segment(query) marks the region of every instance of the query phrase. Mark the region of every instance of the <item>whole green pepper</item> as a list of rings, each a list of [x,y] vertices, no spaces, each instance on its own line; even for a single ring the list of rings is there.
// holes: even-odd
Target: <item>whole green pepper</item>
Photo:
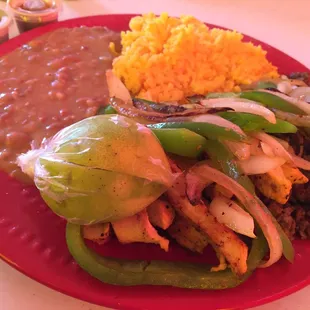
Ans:
[[[160,142],[163,148],[166,152],[185,157],[192,158],[197,158],[201,154],[202,154],[207,141],[204,137],[193,132],[187,129],[181,128],[166,128],[160,129],[152,128],[152,132],[156,135]]]
[[[230,129],[212,124],[208,123],[184,122],[169,122],[165,123],[160,123],[147,125],[147,127],[151,129],[174,128],[184,128],[190,130],[207,138],[213,140],[218,140],[220,137],[226,140],[239,141],[243,141],[248,138],[244,135],[240,134]]]
[[[257,200],[261,206],[264,212],[270,214],[271,218],[279,233],[282,242],[283,248],[283,253],[285,257],[288,261],[293,262],[294,258],[294,249],[291,242],[285,233],[280,225],[273,216],[267,207],[263,203],[256,195],[254,186],[252,182],[249,177],[243,174],[238,166],[232,153],[219,141],[208,141],[207,145],[205,150],[211,159],[213,163],[217,168],[230,177],[235,180],[247,190],[254,195]]]
[[[296,133],[298,129],[296,126],[286,121],[278,119],[275,125],[271,123],[264,118],[258,115],[248,113],[234,112],[219,112],[218,115],[232,122],[237,125],[245,131],[257,131],[262,130],[269,133]]]
[[[297,107],[293,105],[289,102],[273,94],[267,92],[261,91],[246,91],[240,93],[239,97],[242,98],[258,102],[269,108],[272,108],[287,112],[298,114],[305,114],[302,110]]]
[[[242,283],[248,278],[261,262],[267,251],[267,243],[263,236],[258,234],[257,238],[253,240],[252,247],[247,261],[248,269],[247,273],[241,278],[238,277],[230,270],[215,272],[210,272],[210,266],[202,264],[195,264],[179,262],[157,261],[131,260],[108,258],[99,255],[90,249],[85,245],[81,230],[81,226],[75,224],[67,223],[66,232],[66,240],[69,251],[80,267],[94,277],[103,282],[108,284],[128,286],[143,285],[160,285],[194,289],[217,290],[235,287]]]

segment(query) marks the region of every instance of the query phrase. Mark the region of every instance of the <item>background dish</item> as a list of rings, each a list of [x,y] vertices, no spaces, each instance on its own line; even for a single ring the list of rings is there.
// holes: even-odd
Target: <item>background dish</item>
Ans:
[[[8,179],[6,175],[0,174],[0,197],[4,198],[0,212],[0,254],[12,265],[19,270],[38,281],[60,291],[72,296],[95,303],[115,308],[130,309],[156,309],[160,307],[164,309],[170,309],[172,305],[177,305],[180,309],[197,308],[202,307],[208,309],[250,307],[279,298],[307,285],[310,281],[310,267],[307,262],[310,254],[310,242],[295,242],[296,252],[296,261],[293,266],[283,261],[267,270],[260,270],[245,284],[236,289],[218,292],[188,291],[169,288],[139,287],[125,288],[104,285],[93,279],[77,267],[76,263],[71,260],[64,241],[64,221],[55,216],[42,202],[37,192],[32,188],[24,188],[16,182]],[[132,15],[106,15],[65,21],[34,30],[12,40],[1,46],[0,55],[8,52],[39,35],[60,27],[66,27],[103,25],[115,30],[125,30]],[[279,67],[281,72],[286,73],[293,71],[307,71],[305,67],[290,57],[267,45],[261,44],[268,52],[268,58]],[[130,251],[138,255],[147,249],[149,257],[163,257],[159,249],[145,245],[127,246],[123,251],[116,245],[111,245],[108,252],[118,254]],[[191,256],[180,249],[175,249],[169,258],[178,257],[187,258]],[[256,44],[261,43],[256,40],[250,39]]]

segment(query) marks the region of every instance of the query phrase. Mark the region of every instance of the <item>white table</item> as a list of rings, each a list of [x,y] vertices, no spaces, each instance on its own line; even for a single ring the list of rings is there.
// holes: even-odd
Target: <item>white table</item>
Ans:
[[[142,13],[151,12],[160,13],[165,11],[173,15],[191,14],[204,21],[235,29],[272,45],[292,56],[310,68],[309,46],[310,30],[310,0],[178,0],[150,0],[146,1],[140,0],[78,0],[65,2],[62,19],[74,18],[79,16],[118,13]],[[61,294],[43,286],[26,277],[0,261],[0,310],[105,310],[106,308],[92,305]],[[310,286],[299,292],[270,304],[255,308],[257,310],[305,310],[310,308]],[[0,9],[6,5],[0,2]]]

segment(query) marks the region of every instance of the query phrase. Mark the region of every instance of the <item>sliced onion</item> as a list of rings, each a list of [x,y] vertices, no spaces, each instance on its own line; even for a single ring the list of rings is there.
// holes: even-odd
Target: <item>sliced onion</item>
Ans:
[[[113,108],[120,114],[126,116],[134,118],[143,118],[153,122],[158,122],[167,121],[169,117],[177,117],[190,116],[202,114],[205,114],[209,112],[209,109],[205,108],[199,109],[186,110],[181,112],[177,112],[169,114],[166,114],[157,112],[140,110],[132,105],[127,104],[121,100],[117,98],[111,98],[110,103]]]
[[[294,164],[299,168],[305,170],[310,170],[310,162],[300,157],[295,155],[291,155],[293,159]]]
[[[169,122],[191,122],[208,123],[227,128],[232,130],[239,134],[246,136],[246,135],[242,129],[237,125],[217,115],[209,114],[204,114],[202,115],[191,116],[185,117],[171,117],[166,120]]]
[[[295,98],[289,96],[278,92],[275,92],[267,90],[263,89],[265,90],[260,90],[262,91],[270,93],[283,99],[289,102],[293,105],[297,107],[301,110],[305,112],[306,114],[310,114],[310,105],[306,102],[302,100]]]
[[[217,220],[219,222],[225,225],[234,231],[243,235],[247,236],[251,238],[256,238],[254,231],[254,221],[250,214],[243,210],[238,204],[233,201],[222,196],[218,196],[213,199],[209,207],[210,212]]]
[[[106,78],[110,97],[114,97],[120,99],[125,103],[132,104],[132,99],[129,91],[119,78],[114,74],[112,70],[107,70],[106,73]]]
[[[265,154],[270,157],[274,157],[275,155],[272,148],[266,143],[264,142],[260,142],[260,143],[262,150],[264,153]]]
[[[200,104],[190,103],[186,104],[182,104],[181,106],[185,108],[186,109],[201,109],[202,107]]]
[[[274,109],[273,110],[274,112],[277,117],[282,120],[287,121],[297,126],[310,128],[310,115],[300,115],[282,111]]]
[[[285,149],[285,150],[289,151],[290,147],[289,143],[285,140],[281,139],[277,137],[272,137],[279,142]]]
[[[293,161],[291,154],[287,151],[279,141],[273,137],[263,132],[258,132],[256,133],[251,133],[252,136],[267,144],[272,148],[273,152],[275,155],[276,156],[284,158],[286,161],[291,162]]]
[[[223,196],[230,199],[233,197],[233,193],[231,191],[224,187],[218,184],[216,184],[214,189],[215,195],[216,196],[221,195],[219,196]]]
[[[297,87],[289,93],[289,96],[295,98],[299,99],[300,100],[306,101],[306,102],[310,103],[310,87]]]
[[[209,166],[202,161],[191,168],[187,174],[185,179],[191,178],[192,186],[202,186],[201,184],[212,181],[232,191],[242,204],[258,223],[262,230],[267,240],[270,251],[269,259],[260,267],[266,267],[270,266],[276,262],[281,258],[283,251],[282,240],[281,242],[280,236],[273,222],[271,215],[263,210],[255,197],[235,181],[221,172]]]
[[[167,114],[151,111],[147,111],[141,110],[137,108],[133,105],[132,99],[130,93],[126,87],[118,77],[110,70],[106,70],[106,77],[109,91],[109,95],[111,98],[110,103],[116,111],[120,114],[137,119],[142,118],[147,119],[154,122],[160,122],[167,119],[168,117],[172,117],[191,116],[196,115],[207,114],[211,110],[204,107],[199,108],[188,109],[184,111]]]
[[[249,144],[241,142],[227,141],[224,142],[224,143],[235,156],[240,160],[247,160],[250,156],[250,150],[251,146]]]
[[[266,142],[272,149],[275,155],[283,158],[287,161],[293,164],[297,167],[306,170],[310,170],[310,162],[300,157],[295,155],[292,148],[289,146],[288,142],[281,139],[272,137],[265,133],[260,132],[262,133],[257,133],[253,134],[254,136],[262,141]]]
[[[264,174],[274,169],[283,165],[286,161],[284,158],[278,157],[270,157],[266,155],[260,155],[256,156],[252,156],[247,160],[243,161],[239,161],[238,164],[239,166],[246,175]]]
[[[197,177],[190,174],[188,174],[186,178],[186,183],[187,187],[186,188],[186,192],[188,199],[192,205],[196,205],[201,201],[202,191],[207,187],[213,183],[211,180],[208,182],[201,183],[197,184]]]
[[[234,111],[239,112],[244,112],[262,116],[263,117],[271,123],[275,124],[276,123],[276,119],[274,113],[270,110],[263,106],[253,101],[245,99],[235,98],[217,98],[213,99],[210,99],[201,101],[201,104],[206,107],[211,108],[232,108]]]
[[[283,80],[277,84],[277,89],[281,92],[287,94],[291,92],[292,91],[292,87],[291,83],[287,80]]]
[[[262,150],[260,140],[259,140],[255,138],[251,137],[250,140],[250,155],[262,155],[265,153]]]
[[[200,123],[204,122],[212,124],[231,129],[240,134],[245,135],[244,131],[237,125],[217,115],[209,114],[203,114],[205,115],[200,115],[188,117],[176,118],[169,118],[168,121],[177,122],[177,121],[186,122],[186,121],[191,122],[200,122]]]

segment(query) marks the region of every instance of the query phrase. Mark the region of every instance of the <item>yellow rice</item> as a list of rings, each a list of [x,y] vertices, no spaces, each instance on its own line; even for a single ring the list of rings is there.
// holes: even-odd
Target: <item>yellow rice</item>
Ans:
[[[263,78],[278,77],[277,68],[267,61],[265,51],[259,46],[255,46],[251,43],[244,43],[242,34],[232,31],[226,31],[218,29],[210,29],[203,23],[191,16],[183,16],[179,18],[170,17],[165,13],[157,17],[153,13],[133,18],[130,22],[130,30],[121,34],[122,51],[119,57],[114,60],[113,67],[114,72],[125,84],[134,96],[157,101],[169,101],[180,100],[187,96],[198,94],[205,94],[209,92],[238,91],[241,84],[249,84]]]

